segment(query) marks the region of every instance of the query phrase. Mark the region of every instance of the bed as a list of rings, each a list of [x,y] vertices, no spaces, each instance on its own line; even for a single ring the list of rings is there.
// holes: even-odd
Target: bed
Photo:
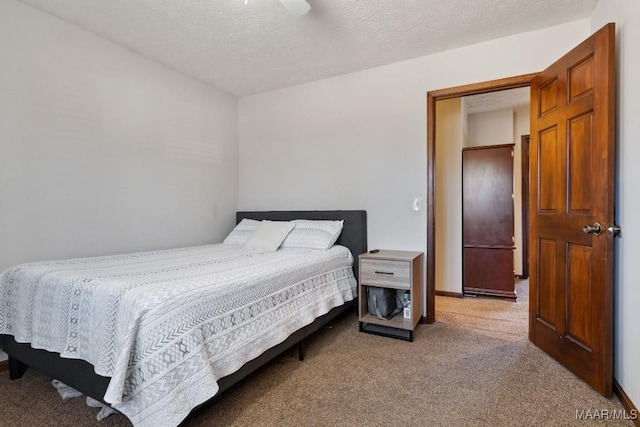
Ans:
[[[353,286],[357,272],[357,255],[367,251],[366,211],[272,211],[268,212],[237,212],[236,224],[244,220],[341,220],[345,222],[335,246],[326,251],[280,250],[276,253],[254,254],[233,245],[221,249],[216,245],[109,257],[58,261],[65,266],[36,264],[34,274],[41,274],[37,269],[47,268],[47,277],[55,276],[50,269],[78,269],[83,273],[58,286],[64,295],[39,298],[52,303],[36,307],[38,316],[54,324],[63,316],[67,330],[62,333],[56,329],[32,342],[14,338],[18,333],[0,335],[0,344],[9,357],[9,372],[11,379],[18,379],[31,367],[125,413],[135,425],[177,425],[195,408],[217,398],[223,392],[291,347],[298,345],[302,359],[304,339],[353,305],[355,294],[344,289],[345,280]],[[115,281],[124,291],[110,289],[105,295],[100,295],[101,283],[92,283],[91,292],[78,290],[84,281],[111,279],[121,273],[111,268],[126,263],[127,280]],[[131,297],[117,299],[124,293],[138,290],[129,284],[150,278],[149,265],[161,272],[163,282],[168,280],[171,286],[148,287]],[[204,274],[214,274],[203,264],[216,265],[216,298],[203,291]],[[85,325],[87,321],[115,327],[102,327],[101,332],[87,337],[78,324]],[[254,318],[277,325],[275,331],[255,331]],[[297,304],[312,299],[323,302],[299,314]],[[18,325],[19,319],[0,318],[0,325]],[[194,318],[206,318],[207,330],[202,326],[193,327]],[[56,342],[63,334],[65,341],[46,349],[42,341]],[[165,300],[180,298],[178,306],[163,306]],[[236,286],[234,280],[239,278],[252,286]],[[316,271],[316,265],[328,265],[328,271]],[[234,336],[251,336],[246,342],[235,340]],[[321,288],[314,285],[325,281],[332,285]],[[284,313],[286,321],[275,317],[275,312]],[[36,288],[25,287],[21,292],[36,292]],[[6,286],[2,298],[18,298],[8,295]],[[345,253],[352,263],[345,267]],[[258,270],[256,265],[264,265],[267,271]],[[206,317],[212,312],[221,318]],[[21,325],[23,332],[31,326]],[[281,270],[287,272],[285,276],[279,276]],[[184,318],[184,324],[175,321]]]

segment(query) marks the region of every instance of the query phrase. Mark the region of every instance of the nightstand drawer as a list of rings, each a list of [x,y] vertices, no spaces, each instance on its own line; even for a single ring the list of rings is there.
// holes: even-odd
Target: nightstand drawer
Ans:
[[[407,261],[372,259],[361,259],[360,266],[360,277],[363,285],[390,287],[398,289],[411,289],[411,263]]]

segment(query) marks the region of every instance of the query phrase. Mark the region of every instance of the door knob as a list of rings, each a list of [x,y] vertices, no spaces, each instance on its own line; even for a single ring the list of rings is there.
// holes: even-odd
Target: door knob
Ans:
[[[592,233],[596,235],[600,235],[602,232],[602,225],[597,222],[592,225],[584,225],[583,229],[582,229],[585,234],[587,234]]]
[[[619,235],[621,231],[621,227],[617,225],[611,224],[610,223],[607,227],[608,234],[609,234],[615,237]]]

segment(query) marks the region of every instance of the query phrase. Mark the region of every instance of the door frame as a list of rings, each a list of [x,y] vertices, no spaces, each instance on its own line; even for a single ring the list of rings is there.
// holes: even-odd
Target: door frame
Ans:
[[[436,101],[447,99],[530,86],[531,80],[539,73],[533,73],[454,87],[427,92],[427,189],[426,212],[427,216],[426,233],[427,246],[426,251],[426,312],[425,323],[435,323],[435,270],[436,266],[435,253],[435,234],[436,226],[435,203],[435,178],[436,128]]]
[[[529,275],[529,227],[526,226],[529,222],[529,153],[530,135],[521,135],[521,193],[522,241],[522,273],[520,276],[521,279],[528,279]]]

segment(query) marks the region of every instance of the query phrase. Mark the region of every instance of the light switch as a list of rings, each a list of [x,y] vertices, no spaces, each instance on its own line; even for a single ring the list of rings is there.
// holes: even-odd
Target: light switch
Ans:
[[[421,211],[422,209],[422,198],[420,197],[414,197],[413,202],[413,206],[412,206],[414,211]]]

